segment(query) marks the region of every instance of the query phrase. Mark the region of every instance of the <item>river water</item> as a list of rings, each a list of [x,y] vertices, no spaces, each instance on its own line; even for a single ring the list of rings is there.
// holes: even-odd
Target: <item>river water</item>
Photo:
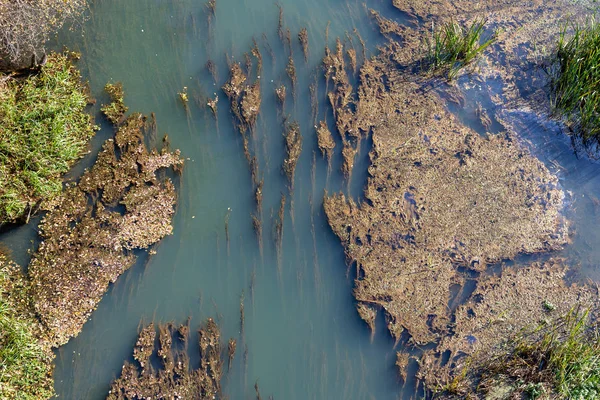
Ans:
[[[369,140],[363,142],[349,183],[341,176],[341,141],[336,134],[337,148],[330,168],[318,151],[312,117],[309,87],[317,75],[319,118],[333,119],[326,103],[324,78],[319,66],[324,52],[325,32],[329,21],[329,45],[333,47],[336,36],[352,42],[360,55],[360,44],[352,32],[355,27],[366,41],[368,56],[383,39],[369,19],[363,3],[355,0],[301,1],[282,0],[286,28],[290,28],[298,80],[296,102],[288,97],[283,114],[299,122],[304,141],[292,197],[281,168],[285,154],[282,113],[278,112],[274,90],[281,82],[291,89],[285,70],[287,55],[277,33],[279,10],[271,0],[217,0],[216,15],[208,24],[206,5],[197,1],[138,0],[134,1],[95,0],[88,21],[83,24],[84,33],[65,33],[59,41],[82,53],[81,69],[99,103],[107,100],[101,89],[107,81],[122,81],[126,92],[125,100],[131,111],[155,112],[160,134],[168,133],[172,147],[180,149],[187,162],[180,182],[179,205],[174,221],[174,235],[164,238],[151,258],[140,253],[140,261],[114,283],[80,334],[56,352],[55,388],[60,399],[103,399],[125,360],[130,360],[140,324],[153,321],[183,323],[190,316],[193,329],[210,316],[219,322],[224,342],[230,337],[238,339],[238,352],[231,370],[223,379],[224,392],[230,399],[251,398],[257,381],[263,398],[273,395],[274,399],[394,399],[415,397],[415,384],[410,378],[404,390],[394,367],[397,346],[386,332],[381,315],[374,336],[356,314],[352,292],[353,270],[347,266],[341,244],[328,227],[321,204],[324,192],[344,191],[359,200],[367,178]],[[588,276],[600,278],[596,266],[600,256],[598,225],[600,217],[600,169],[597,164],[574,155],[570,144],[556,125],[540,121],[535,115],[517,110],[511,114],[535,154],[560,176],[563,187],[570,192],[568,214],[574,222],[574,243],[563,252]],[[219,88],[228,77],[226,58],[243,61],[243,53],[250,50],[253,36],[258,42],[265,62],[261,75],[263,102],[253,141],[264,183],[262,252],[252,225],[251,214],[256,212],[251,176],[243,153],[241,137],[233,128],[227,100]],[[27,264],[27,249],[35,244],[37,218],[28,225],[10,230],[0,236],[0,241],[11,248],[16,261]],[[69,176],[73,178],[93,162],[96,151],[113,130],[104,122],[92,145],[92,151]],[[282,192],[287,196],[281,253],[275,247],[274,226]],[[404,17],[385,0],[371,1],[366,5],[402,23]],[[306,65],[296,36],[302,26],[309,30],[310,59]],[[206,96],[220,96],[217,120],[205,106]],[[210,59],[217,65],[218,81],[215,86],[204,64]],[[187,112],[176,94],[187,86],[190,100]],[[240,329],[240,301],[244,301],[244,331]],[[191,346],[192,365],[197,362],[196,346]],[[100,120],[98,103],[93,109]]]

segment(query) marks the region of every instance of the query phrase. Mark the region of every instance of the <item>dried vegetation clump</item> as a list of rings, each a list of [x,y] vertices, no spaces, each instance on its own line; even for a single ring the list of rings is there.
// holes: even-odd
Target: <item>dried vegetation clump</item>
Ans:
[[[286,157],[283,164],[283,169],[288,179],[291,188],[293,189],[294,185],[295,169],[302,150],[302,137],[299,126],[297,122],[293,122],[288,125],[285,133],[286,149]]]
[[[317,128],[317,132],[318,146],[321,151],[323,156],[327,158],[328,161],[330,161],[334,151],[335,147],[335,142],[331,133],[327,125],[326,121],[320,121],[319,125]]]
[[[111,102],[108,104],[102,106],[101,110],[110,122],[117,124],[121,123],[124,119],[124,114],[128,111],[128,107],[124,103],[124,92],[123,87],[121,81],[113,84],[109,83],[105,85],[105,90],[109,95]]]
[[[406,330],[412,344],[437,343],[436,347],[421,358],[420,377],[430,389],[459,390],[458,383],[469,368],[481,372],[485,356],[501,349],[515,330],[534,325],[577,304],[594,309],[598,295],[596,289],[586,284],[568,285],[564,283],[566,270],[561,261],[550,261],[519,270],[504,270],[500,277],[488,277],[489,265],[523,254],[555,250],[567,242],[567,225],[562,216],[563,196],[556,177],[520,143],[510,123],[501,117],[503,107],[535,103],[544,105],[543,82],[532,72],[539,63],[539,38],[557,38],[564,11],[575,7],[560,1],[526,3],[511,1],[491,2],[394,0],[394,6],[420,19],[417,27],[399,27],[373,13],[381,29],[390,39],[378,56],[366,61],[361,69],[355,104],[345,118],[341,118],[345,96],[342,74],[340,89],[329,94],[336,111],[336,121],[339,132],[373,132],[373,147],[364,202],[358,204],[342,195],[326,196],[324,206],[330,225],[344,243],[349,261],[356,262],[357,275],[355,293],[359,315],[373,328],[378,310],[384,310],[388,329],[397,340]],[[499,31],[491,50],[482,57],[470,85],[488,92],[498,109],[493,117],[480,115],[483,125],[490,126],[493,118],[508,131],[487,138],[466,127],[447,111],[442,96],[452,98],[452,91],[460,93],[464,82],[453,88],[442,84],[431,90],[431,79],[415,74],[424,57],[423,40],[432,26],[455,20],[466,26],[470,26],[486,17],[489,27]],[[456,286],[463,294],[467,278],[479,281],[475,292],[464,305],[455,310],[450,304],[456,295]],[[335,56],[327,51],[324,63],[328,80],[337,70]],[[410,357],[400,353],[398,365],[406,367]],[[548,308],[559,309],[556,314],[548,315]],[[462,391],[460,399],[474,393]],[[400,43],[391,39],[392,35],[400,37]]]
[[[151,324],[143,329],[140,334],[134,350],[134,358],[138,364],[125,362],[120,377],[112,383],[107,400],[170,399],[188,399],[213,400],[221,397],[221,386],[220,382],[223,370],[223,360],[221,356],[220,331],[213,319],[209,318],[204,325],[198,332],[200,352],[200,368],[193,370],[190,366],[189,357],[186,352],[189,338],[189,326],[183,325],[176,330],[171,324],[159,326],[159,346],[156,350],[161,362],[161,368],[157,371],[150,365],[150,358],[155,349],[154,344],[156,336],[155,326]],[[174,345],[173,336],[177,336],[183,345],[183,351],[178,351]]]
[[[223,85],[222,89],[230,100],[230,108],[236,122],[238,130],[243,134],[249,129],[253,129],[256,123],[257,118],[260,111],[261,101],[261,91],[260,80],[256,80],[252,85],[246,85],[247,77],[244,73],[239,63],[233,63],[230,67],[230,79]]]
[[[557,179],[508,134],[485,139],[463,126],[443,108],[441,100],[434,94],[420,94],[416,83],[396,82],[395,72],[390,70],[391,91],[385,95],[375,87],[364,91],[377,94],[378,98],[359,103],[358,114],[364,112],[368,119],[383,121],[372,126],[374,146],[372,153],[371,179],[364,193],[368,201],[358,205],[339,194],[325,200],[325,211],[334,230],[346,244],[348,258],[356,261],[365,278],[356,281],[355,294],[358,300],[372,306],[383,307],[388,315],[388,327],[396,339],[406,328],[417,343],[427,343],[446,333],[450,315],[447,308],[451,285],[463,282],[455,268],[462,266],[482,271],[487,264],[514,257],[519,253],[530,253],[559,248],[566,240],[566,230],[560,218],[563,195],[557,187]],[[379,61],[368,61],[367,68]]]
[[[509,387],[514,396],[523,392],[532,379],[549,384],[546,388],[553,392],[554,372],[544,363],[551,363],[550,358],[528,366],[523,357],[525,348],[542,342],[544,333],[554,330],[554,342],[547,345],[555,345],[565,340],[560,335],[560,329],[565,328],[555,323],[574,310],[597,310],[598,287],[586,284],[565,284],[567,269],[564,260],[557,259],[517,269],[505,269],[500,276],[487,276],[479,281],[478,286],[467,303],[459,306],[455,313],[455,329],[450,336],[443,337],[437,349],[425,353],[420,362],[419,376],[429,387],[444,390],[451,388],[454,395],[465,396],[474,392],[475,383],[481,383],[476,392],[492,395],[499,386]],[[519,366],[509,364],[511,359],[523,363]],[[521,383],[517,383],[519,370],[523,374]],[[449,355],[449,360],[442,362],[442,354]],[[588,318],[582,324],[589,328]],[[536,379],[528,374],[538,375]],[[589,317],[598,317],[595,313]],[[506,381],[499,382],[499,377]]]
[[[161,179],[157,175],[158,171],[169,168],[179,169],[183,163],[178,152],[148,150],[144,142],[145,118],[139,114],[132,114],[118,130],[114,139],[106,142],[94,166],[83,175],[78,184],[69,186],[60,197],[50,204],[49,211],[40,224],[40,234],[42,241],[28,269],[32,287],[31,292],[35,310],[47,331],[48,341],[53,346],[60,346],[77,334],[111,283],[135,262],[136,256],[129,250],[147,248],[172,232],[171,224],[176,198],[175,187],[168,178]]]

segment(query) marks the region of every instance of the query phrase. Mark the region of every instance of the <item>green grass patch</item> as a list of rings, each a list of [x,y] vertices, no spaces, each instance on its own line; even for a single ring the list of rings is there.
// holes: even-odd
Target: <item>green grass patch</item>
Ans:
[[[447,22],[443,24],[436,30],[432,25],[431,36],[426,38],[426,42],[428,53],[425,59],[425,70],[435,73],[442,74],[447,74],[448,79],[451,80],[465,67],[470,64],[496,40],[496,34],[492,35],[488,38],[482,39],[486,20],[477,20],[467,27],[453,21]]]
[[[27,216],[36,209],[42,200],[52,199],[62,191],[62,176],[85,151],[89,140],[94,134],[95,127],[89,114],[85,112],[88,101],[79,73],[67,56],[53,53],[49,55],[47,62],[42,68],[40,73],[26,78],[12,78],[0,76],[0,150],[0,224],[16,221]]]
[[[48,399],[54,395],[52,375],[52,354],[50,350],[42,346],[39,342],[39,326],[32,314],[26,311],[28,306],[26,286],[18,268],[7,260],[4,255],[0,252],[0,399],[36,400],[43,399]]]
[[[556,113],[563,117],[568,125],[572,127],[576,135],[581,138],[587,144],[600,142],[600,24],[592,20],[587,26],[572,25],[563,29],[559,38],[552,80],[553,104]]]
[[[567,399],[593,400],[600,399],[600,333],[597,326],[590,325],[588,311],[573,310],[565,316],[550,324],[542,324],[532,332],[518,336],[514,343],[513,350],[510,354],[492,359],[484,368],[482,383],[488,393],[500,382],[511,382],[513,396],[520,395],[524,398],[533,398],[552,396]]]

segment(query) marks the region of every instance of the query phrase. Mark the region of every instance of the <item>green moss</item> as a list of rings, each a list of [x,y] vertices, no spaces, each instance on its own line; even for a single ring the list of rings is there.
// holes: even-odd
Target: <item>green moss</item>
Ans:
[[[55,198],[62,190],[62,176],[85,151],[89,139],[93,136],[95,128],[90,115],[85,112],[88,100],[78,72],[66,55],[51,54],[39,74],[22,79],[16,79],[0,76],[0,123],[0,224],[16,221],[34,211],[41,201]]]
[[[563,30],[559,38],[556,56],[556,69],[554,73],[552,84],[553,92],[553,102],[556,112],[565,118],[567,124],[571,125],[576,135],[582,138],[585,143],[600,143],[600,89],[600,24],[593,22],[585,27],[575,26],[571,29],[573,33],[567,37],[567,29]]]
[[[0,399],[9,399],[30,400],[47,399],[54,396],[52,374],[52,354],[50,350],[39,342],[40,332],[40,327],[37,321],[29,311],[27,291],[27,286],[17,266],[9,262],[4,255],[0,252]]]

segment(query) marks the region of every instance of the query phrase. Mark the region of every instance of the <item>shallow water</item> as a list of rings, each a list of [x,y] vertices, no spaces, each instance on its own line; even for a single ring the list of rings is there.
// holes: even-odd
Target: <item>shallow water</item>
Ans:
[[[118,376],[124,360],[130,359],[141,321],[184,323],[189,315],[195,328],[207,317],[217,318],[225,342],[230,336],[238,339],[238,350],[232,370],[224,379],[224,392],[232,399],[252,397],[257,381],[263,398],[273,395],[275,399],[385,399],[408,398],[416,393],[411,380],[404,391],[394,368],[396,345],[386,332],[381,316],[374,336],[356,314],[352,292],[353,269],[347,267],[340,242],[329,229],[322,208],[323,191],[344,191],[359,199],[367,176],[369,141],[363,141],[351,181],[347,184],[340,173],[341,142],[336,134],[337,148],[330,169],[318,151],[311,113],[309,86],[318,76],[319,119],[333,120],[326,105],[325,84],[320,66],[328,21],[330,47],[338,36],[344,39],[348,31],[359,54],[360,46],[352,31],[356,26],[371,50],[382,41],[360,1],[282,1],[286,26],[291,32],[298,80],[296,102],[292,101],[290,83],[285,72],[288,57],[277,35],[278,9],[271,0],[217,0],[216,16],[208,26],[205,5],[191,0],[172,2],[149,0],[128,1],[96,0],[82,35],[67,34],[61,40],[82,52],[81,69],[99,103],[106,100],[101,87],[110,80],[123,82],[130,110],[156,114],[160,134],[168,133],[172,147],[181,149],[187,162],[181,181],[174,235],[162,240],[154,257],[144,256],[113,285],[79,336],[57,351],[55,385],[60,399],[103,399],[113,378]],[[570,192],[568,216],[573,220],[574,242],[563,253],[580,264],[585,275],[599,280],[600,236],[596,229],[600,218],[600,166],[584,158],[577,158],[557,125],[543,122],[530,113],[515,111],[509,115],[518,122],[520,135],[531,142],[532,151],[559,175],[563,187]],[[243,154],[241,136],[233,128],[227,100],[219,88],[227,78],[226,54],[244,64],[243,56],[251,47],[255,36],[263,55],[262,90],[263,102],[253,142],[264,182],[262,253],[251,223],[251,214],[256,212],[250,172]],[[280,169],[285,156],[282,117],[277,108],[274,90],[282,82],[289,88],[284,114],[299,121],[304,140],[303,151],[297,168],[292,211],[287,182]],[[11,248],[16,261],[27,264],[27,250],[36,236],[36,221],[3,234],[0,240]],[[274,227],[282,192],[288,196],[280,257],[275,247]],[[69,176],[75,177],[94,160],[94,152],[112,131],[105,123],[93,142],[92,152]],[[309,30],[310,60],[306,66],[296,35],[302,26]],[[383,0],[367,3],[387,17],[402,21],[403,16]],[[204,105],[206,97],[219,92],[219,113],[216,121]],[[218,65],[219,80],[215,86],[205,66],[209,58]],[[176,94],[186,85],[191,99],[187,113]],[[240,301],[243,297],[245,314],[244,332],[240,333]],[[267,43],[274,50],[274,59],[268,54]],[[191,345],[192,365],[197,362]]]

